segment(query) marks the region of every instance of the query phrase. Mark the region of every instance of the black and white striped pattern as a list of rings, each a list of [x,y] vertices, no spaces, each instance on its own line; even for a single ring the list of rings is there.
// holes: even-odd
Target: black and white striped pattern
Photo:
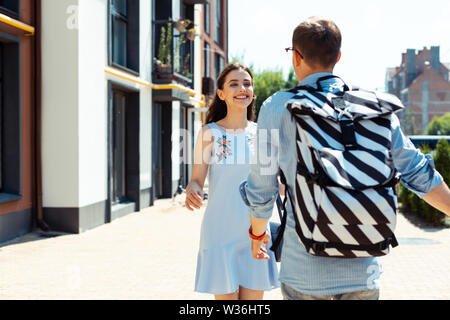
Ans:
[[[396,221],[397,198],[392,187],[382,187],[396,175],[390,155],[391,137],[391,114],[403,108],[400,101],[394,97],[362,91],[351,91],[344,94],[346,110],[353,116],[357,149],[348,151],[344,146],[340,126],[337,118],[339,112],[330,101],[337,96],[330,93],[299,90],[287,104],[288,109],[292,114],[297,124],[297,154],[299,165],[307,168],[311,174],[316,171],[318,164],[331,180],[333,185],[321,185],[307,181],[308,177],[301,173],[297,173],[294,193],[296,201],[292,201],[297,233],[310,254],[324,256],[354,258],[358,257],[379,256],[389,253],[389,245],[385,248],[366,250],[390,238],[395,239],[394,232]],[[315,242],[325,244],[325,249],[317,250],[311,245]]]

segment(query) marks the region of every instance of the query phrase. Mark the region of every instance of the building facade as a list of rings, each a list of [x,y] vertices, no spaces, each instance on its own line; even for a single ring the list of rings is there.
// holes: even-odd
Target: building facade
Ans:
[[[32,228],[36,196],[35,139],[35,131],[36,81],[35,67],[36,47],[35,30],[36,14],[35,1],[29,0],[14,1],[2,0],[0,4],[0,242],[6,241],[18,235],[26,234]]]
[[[228,0],[206,0],[203,9],[203,23],[202,27],[203,31],[201,35],[203,59],[202,73],[203,77],[203,92],[209,100],[214,97],[216,89],[215,82],[220,72],[228,61]]]
[[[44,229],[72,233],[80,233],[152,205],[156,199],[171,197],[186,186],[192,170],[194,139],[202,125],[202,118],[206,109],[206,97],[202,93],[204,70],[203,11],[207,0],[0,0],[0,43],[1,141],[0,243],[29,232],[36,225]],[[221,39],[226,39],[226,1],[221,1]],[[226,60],[225,41],[220,43],[224,64]]]
[[[404,128],[408,134],[423,134],[433,117],[439,117],[450,112],[450,92],[449,69],[447,64],[441,63],[440,58],[440,46],[432,46],[429,50],[425,47],[417,52],[415,49],[408,49],[402,56],[402,62],[400,66],[388,69],[386,75],[386,91],[399,97],[406,107],[405,111],[400,116],[401,121]]]

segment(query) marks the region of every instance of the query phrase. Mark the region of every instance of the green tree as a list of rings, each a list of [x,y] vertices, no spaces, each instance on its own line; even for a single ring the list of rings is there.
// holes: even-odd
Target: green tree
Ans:
[[[276,92],[284,89],[286,81],[283,77],[281,70],[264,70],[254,74],[254,93],[256,96],[256,106],[255,104],[256,112],[256,118],[258,117],[259,111],[264,101],[269,97]]]
[[[448,142],[443,139],[438,142],[438,143],[436,147],[436,151],[434,159],[435,163],[436,170],[441,174],[447,184],[450,184],[450,146]]]
[[[418,133],[414,115],[412,113],[409,109],[405,109],[403,116],[400,119],[401,127],[404,133],[408,135],[414,135]]]
[[[298,80],[297,76],[296,76],[293,68],[291,68],[288,75],[284,88],[287,89],[291,89],[297,86],[298,86]]]
[[[281,69],[277,69],[255,70],[254,65],[252,64],[245,64],[243,55],[240,56],[231,56],[229,60],[230,63],[238,62],[242,64],[247,66],[252,72],[254,76],[254,93],[256,97],[255,107],[256,111],[256,119],[258,118],[259,112],[262,105],[266,99],[275,93],[279,91],[284,91],[295,87],[298,85],[298,81],[294,71],[291,67],[287,79],[284,79],[283,74]]]
[[[428,135],[450,135],[450,113],[448,113],[443,116],[439,117],[434,117],[433,119],[428,126],[425,132]]]
[[[404,186],[400,185],[399,188],[398,198],[399,200],[407,211],[422,218],[427,221],[437,225],[442,224],[446,215],[429,205],[412,192],[405,188]],[[450,182],[450,144],[445,140],[440,140],[437,145],[433,159],[435,164],[436,169],[442,176],[448,185]],[[421,146],[420,148],[423,154],[432,152],[428,146]]]

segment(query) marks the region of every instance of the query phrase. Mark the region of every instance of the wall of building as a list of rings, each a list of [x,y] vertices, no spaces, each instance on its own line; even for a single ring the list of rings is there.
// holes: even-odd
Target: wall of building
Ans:
[[[151,170],[151,126],[152,92],[150,88],[105,72],[105,68],[109,68],[108,59],[108,0],[45,0],[43,4],[42,68],[43,72],[43,142],[43,174],[44,214],[49,224],[62,231],[79,232],[92,228],[118,217],[124,213],[113,213],[108,200],[108,117],[110,86],[114,85],[139,94],[139,147],[138,158],[139,167],[137,186],[144,194],[140,206],[150,206]],[[140,0],[140,16],[139,75],[121,72],[140,81],[151,81],[151,1]]]
[[[78,32],[76,28],[71,29],[66,26],[70,17],[67,13],[68,7],[74,8],[78,6],[78,0],[47,0],[42,2],[42,119],[43,127],[42,132],[43,207],[79,207],[79,151],[79,66],[79,49]]]
[[[97,202],[104,201],[107,197],[107,121],[108,89],[104,69],[107,64],[108,31],[107,26],[107,0],[79,0],[78,23],[78,57],[78,83],[77,87],[78,103],[78,129],[78,192],[77,207],[84,207]]]
[[[400,115],[401,121],[414,122],[414,127],[404,122],[404,125],[410,128],[410,131],[414,129],[414,132],[407,132],[410,134],[421,134],[425,132],[427,126],[434,117],[438,117],[450,112],[450,83],[448,80],[448,70],[444,63],[440,63],[440,51],[439,47],[432,47],[428,50],[425,46],[422,50],[417,51],[413,49],[408,49],[402,56],[402,61],[401,65],[395,68],[388,68],[386,76],[386,90],[391,93],[397,95],[402,101],[407,109]]]
[[[5,89],[5,84],[3,84],[5,90],[12,90],[7,93],[16,95],[13,102],[8,98],[8,110],[6,110],[5,92],[2,99],[2,121],[10,121],[7,127],[14,126],[14,136],[7,136],[12,130],[5,131],[6,125],[2,124],[2,135],[6,135],[2,140],[2,152],[14,152],[14,163],[6,163],[5,158],[11,155],[2,154],[2,182],[4,186],[0,195],[0,243],[24,234],[31,230],[35,203],[34,133],[35,81],[33,72],[35,63],[34,36],[25,36],[26,32],[4,23],[0,23],[0,41],[9,45],[14,45],[14,57],[8,57],[8,65],[3,65],[3,83],[12,75],[4,73],[14,72],[15,83],[10,83],[11,88]],[[21,0],[19,16],[13,18],[33,27],[35,20],[34,0]],[[13,189],[6,185],[4,179],[8,174],[8,180],[14,179],[16,183]],[[14,119],[9,117],[14,113]],[[6,144],[10,145],[6,151]]]

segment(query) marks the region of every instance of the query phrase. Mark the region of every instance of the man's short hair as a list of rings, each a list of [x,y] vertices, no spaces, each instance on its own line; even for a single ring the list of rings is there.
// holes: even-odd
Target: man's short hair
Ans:
[[[314,66],[328,67],[333,66],[337,63],[341,47],[341,33],[339,29],[333,21],[319,17],[310,17],[295,28],[293,35],[293,47],[298,50],[308,64]]]

